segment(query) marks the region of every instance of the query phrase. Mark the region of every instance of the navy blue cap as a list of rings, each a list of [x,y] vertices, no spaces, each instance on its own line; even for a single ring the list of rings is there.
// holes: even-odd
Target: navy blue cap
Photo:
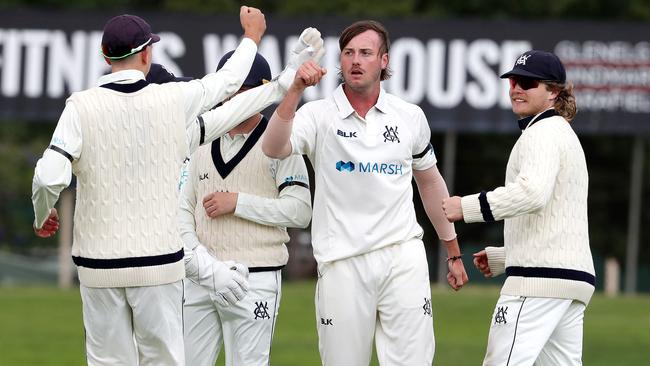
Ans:
[[[532,78],[537,80],[557,82],[563,84],[566,82],[566,71],[561,61],[555,54],[548,52],[536,50],[530,50],[518,57],[512,70],[502,75],[501,78],[507,78],[513,76],[520,76]]]
[[[106,24],[103,31],[102,44],[101,42],[103,56],[109,59],[116,60],[122,59],[139,52],[149,45],[159,41],[160,37],[152,32],[150,25],[143,19],[134,15],[125,14],[111,18]]]
[[[193,80],[193,77],[177,77],[172,73],[166,69],[162,64],[152,63],[149,72],[146,77],[146,80],[150,83],[161,84],[169,82],[180,82]]]
[[[242,85],[244,87],[256,87],[264,84],[270,81],[272,77],[270,67],[268,63],[263,56],[258,53],[256,53],[254,60],[248,75]],[[220,60],[217,67],[217,71],[221,69],[226,62],[232,55],[235,51],[230,51],[223,56]]]

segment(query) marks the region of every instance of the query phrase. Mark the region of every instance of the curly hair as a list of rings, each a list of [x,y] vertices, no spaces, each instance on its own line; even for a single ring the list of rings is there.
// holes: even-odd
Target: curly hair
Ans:
[[[547,90],[559,92],[554,102],[554,108],[558,114],[565,118],[570,123],[575,117],[577,113],[577,107],[573,84],[569,82],[565,84],[554,82],[545,82]]]

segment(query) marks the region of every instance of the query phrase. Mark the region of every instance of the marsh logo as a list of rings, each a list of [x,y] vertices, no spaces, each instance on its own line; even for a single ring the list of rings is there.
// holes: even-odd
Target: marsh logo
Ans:
[[[347,161],[349,162],[338,161],[336,164],[336,169],[339,171],[346,171],[346,170],[350,172],[354,171],[355,167],[355,165],[353,162]]]
[[[359,162],[355,163],[350,161],[346,162],[342,161],[338,161],[336,164],[336,169],[341,172],[345,171],[352,172],[357,171],[360,173],[364,173],[390,175],[403,175],[403,164],[388,163],[368,162]]]
[[[391,163],[363,162],[359,162],[359,172],[364,173],[372,173],[388,175],[403,175],[403,166],[400,164]]]

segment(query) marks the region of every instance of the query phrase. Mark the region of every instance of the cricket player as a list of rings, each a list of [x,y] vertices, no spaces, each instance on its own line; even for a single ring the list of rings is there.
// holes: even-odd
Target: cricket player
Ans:
[[[200,80],[162,85],[149,84],[144,78],[150,68],[153,44],[160,39],[142,18],[132,15],[120,15],[109,20],[105,25],[102,41],[102,54],[111,67],[111,73],[100,78],[98,86],[72,95],[68,100],[56,128],[50,145],[37,164],[33,181],[34,227],[37,236],[52,236],[58,228],[58,218],[54,206],[62,189],[69,185],[73,171],[78,181],[74,227],[73,260],[78,269],[82,302],[88,364],[96,365],[185,365],[182,335],[182,279],[186,276],[207,288],[213,295],[228,303],[235,303],[243,298],[247,290],[247,268],[240,264],[225,264],[205,254],[198,248],[183,248],[176,221],[178,202],[178,174],[184,158],[202,143],[212,142],[218,135],[220,126],[213,120],[196,120],[198,116],[238,90],[250,68],[266,26],[263,14],[257,9],[244,6],[239,13],[245,36],[230,61],[219,73],[209,74]],[[300,42],[304,56],[309,55],[308,44]],[[286,70],[291,80],[297,68]]]
[[[318,280],[315,300],[320,355],[324,366],[367,366],[370,362],[374,337],[379,362],[383,365],[431,365],[434,354],[434,343],[429,276],[421,229],[416,220],[411,182],[414,177],[431,223],[447,247],[450,285],[455,289],[462,288],[467,279],[453,225],[446,220],[439,203],[448,196],[446,185],[436,166],[436,158],[430,143],[430,129],[425,116],[420,108],[384,91],[379,82],[389,77],[389,38],[384,26],[375,21],[359,21],[345,29],[339,39],[342,83],[329,98],[307,103],[296,112],[297,105],[306,86],[320,78],[325,70],[311,62],[311,69],[298,73],[296,80],[270,120],[263,143],[263,151],[273,158],[283,158],[293,154],[307,154],[315,169],[315,193],[312,232],[314,254],[318,264]]]
[[[506,365],[555,365],[572,366],[581,365],[583,324],[584,311],[594,291],[595,273],[589,244],[587,211],[588,175],[584,153],[579,140],[570,124],[577,111],[572,83],[567,83],[565,68],[557,56],[548,52],[531,50],[518,57],[512,70],[500,76],[509,79],[512,110],[520,118],[518,123],[522,133],[512,149],[506,170],[505,186],[464,197],[451,197],[442,204],[449,221],[484,222],[504,220],[504,247],[488,247],[474,255],[474,264],[487,278],[506,272],[506,279],[492,317],[486,354],[483,365],[489,366]]]
[[[288,261],[288,253],[285,243],[290,240],[285,227],[307,227],[311,218],[311,201],[307,169],[302,156],[296,155],[280,160],[267,158],[261,151],[261,140],[269,120],[261,114],[256,113],[212,143],[201,147],[191,156],[187,178],[181,195],[180,226],[181,234],[188,247],[202,243],[215,258],[242,263],[248,267],[250,273],[247,296],[239,303],[225,306],[214,300],[210,292],[192,282],[185,282],[184,335],[187,365],[214,365],[223,344],[226,365],[239,366],[261,366],[270,364],[270,352],[281,296],[281,271]],[[271,79],[270,66],[261,55],[257,54],[250,71],[240,91],[261,87]],[[219,62],[218,71],[234,53],[229,51]]]

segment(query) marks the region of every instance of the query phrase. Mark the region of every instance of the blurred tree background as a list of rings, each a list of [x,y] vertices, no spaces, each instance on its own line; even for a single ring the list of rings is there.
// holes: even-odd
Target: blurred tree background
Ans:
[[[237,14],[241,4],[260,7],[266,14],[289,17],[330,16],[345,16],[355,19],[375,17],[380,18],[425,17],[432,20],[450,18],[513,19],[552,19],[650,22],[650,0],[556,0],[552,1],[482,0],[451,1],[445,0],[337,0],[321,1],[287,0],[280,1],[266,0],[237,1],[223,0],[3,0],[0,8],[79,9],[93,9],[137,12],[144,11],[181,12],[202,14]],[[31,205],[31,180],[35,163],[48,142],[55,125],[54,121],[40,122],[0,121],[0,176],[3,187],[0,191],[0,248],[17,252],[34,251],[35,247],[54,251],[56,239],[36,240],[28,223],[34,220]],[[590,226],[592,246],[598,257],[614,256],[624,264],[627,234],[630,178],[630,165],[633,136],[580,135],[590,169]],[[454,193],[462,195],[502,185],[509,152],[518,135],[511,134],[464,134],[458,136],[455,185]],[[457,224],[457,229],[461,242],[475,244],[496,243],[502,240],[501,225],[469,225]],[[650,265],[650,245],[644,244],[650,236],[650,214],[642,213],[640,262],[646,266]],[[644,174],[643,207],[650,206],[650,159],[646,151]],[[441,134],[434,134],[432,138],[440,166],[444,160],[443,149],[445,140]],[[429,240],[433,235],[430,228],[427,233]]]
[[[203,15],[210,14],[238,13],[240,5],[247,5],[260,8],[267,14],[290,16],[324,15],[380,17],[418,17],[445,18],[470,17],[512,19],[541,19],[546,18],[563,19],[640,20],[650,20],[650,3],[646,0],[555,0],[550,2],[511,0],[468,0],[455,2],[440,0],[351,0],[310,1],[306,0],[257,0],[243,1],[221,0],[4,0],[2,7],[27,7],[67,9],[124,9],[192,12]]]

